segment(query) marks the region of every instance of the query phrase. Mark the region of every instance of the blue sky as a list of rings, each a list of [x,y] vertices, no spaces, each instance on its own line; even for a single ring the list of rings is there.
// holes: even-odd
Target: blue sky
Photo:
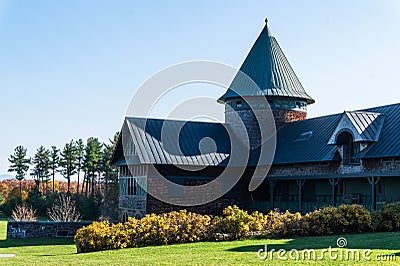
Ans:
[[[130,99],[136,88],[154,73],[168,66],[189,60],[212,60],[239,67],[264,25],[264,19],[268,16],[270,28],[292,65],[306,90],[317,102],[308,108],[310,117],[387,104],[400,102],[399,82],[400,56],[400,1],[197,1],[64,1],[24,1],[0,0],[0,174],[7,171],[8,163],[7,159],[17,145],[22,144],[26,146],[30,155],[41,145],[48,147],[52,145],[62,146],[71,139],[84,138],[96,136],[105,141],[119,130]],[[214,97],[218,97],[219,91],[206,90],[201,93]]]

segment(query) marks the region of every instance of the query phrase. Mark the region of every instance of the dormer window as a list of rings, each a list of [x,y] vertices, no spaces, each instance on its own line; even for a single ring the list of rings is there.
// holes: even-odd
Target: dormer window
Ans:
[[[353,137],[353,135],[349,132],[346,131],[341,133],[337,136],[336,144],[342,147],[342,161],[344,165],[355,164],[359,164],[361,160],[354,157],[360,152],[360,143],[355,143]]]

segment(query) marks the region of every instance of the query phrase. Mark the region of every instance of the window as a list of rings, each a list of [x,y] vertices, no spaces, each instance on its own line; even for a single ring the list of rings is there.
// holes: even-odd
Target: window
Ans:
[[[346,131],[341,133],[337,136],[337,142],[336,140],[337,145],[342,146],[343,150],[342,160],[344,165],[355,164],[359,164],[361,160],[354,157],[360,152],[360,143],[356,143],[354,142],[352,134]]]
[[[243,106],[243,105],[242,101],[236,101],[236,107],[238,108],[242,108]]]
[[[382,179],[380,182],[379,181],[376,187],[376,193],[379,194],[384,194],[384,184]]]
[[[308,131],[303,133],[302,133],[295,137],[294,142],[306,141],[307,140],[312,136],[313,132],[312,131]]]
[[[129,217],[127,212],[125,212],[123,213],[122,222],[124,223],[128,221],[128,217]]]
[[[126,179],[128,180],[128,195],[136,195],[136,182],[134,178],[130,178]]]

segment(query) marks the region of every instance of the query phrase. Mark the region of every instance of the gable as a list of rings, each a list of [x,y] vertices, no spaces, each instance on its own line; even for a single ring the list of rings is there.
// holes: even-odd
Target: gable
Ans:
[[[339,134],[345,131],[350,132],[353,136],[354,142],[378,142],[379,138],[382,128],[384,120],[384,115],[377,113],[356,111],[358,112],[344,112],[341,117],[327,144],[330,145],[337,145],[337,138]]]

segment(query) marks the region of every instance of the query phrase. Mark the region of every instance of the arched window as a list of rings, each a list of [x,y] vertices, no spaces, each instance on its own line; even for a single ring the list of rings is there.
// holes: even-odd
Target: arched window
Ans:
[[[337,145],[342,146],[343,148],[343,156],[342,161],[343,159],[343,164],[359,164],[360,160],[355,158],[355,157],[360,151],[360,143],[355,143],[353,139],[353,135],[347,131],[340,133],[337,137],[337,142],[336,140]]]

